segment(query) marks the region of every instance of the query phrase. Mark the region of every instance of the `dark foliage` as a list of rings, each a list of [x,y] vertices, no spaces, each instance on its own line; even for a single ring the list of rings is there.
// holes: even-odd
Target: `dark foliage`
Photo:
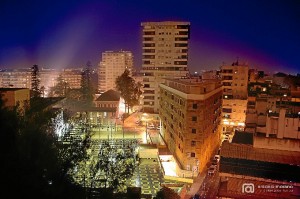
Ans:
[[[62,149],[60,149],[55,135],[49,127],[51,119],[55,114],[51,111],[41,111],[37,112],[31,111],[27,111],[25,115],[20,115],[17,111],[17,107],[13,110],[9,110],[3,106],[2,100],[0,100],[0,128],[1,136],[0,153],[2,160],[0,165],[1,179],[1,187],[2,191],[0,195],[1,198],[84,198],[84,190],[80,187],[76,186],[70,182],[67,176],[64,167],[69,160],[64,160],[61,155]],[[77,161],[73,159],[72,161]]]

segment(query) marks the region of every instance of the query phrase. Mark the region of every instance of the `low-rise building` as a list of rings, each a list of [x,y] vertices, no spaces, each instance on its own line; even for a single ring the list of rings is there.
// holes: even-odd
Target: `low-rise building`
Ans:
[[[232,143],[226,142],[222,144],[220,163],[220,183],[218,197],[233,198],[300,198],[300,151],[291,151],[287,148],[277,149],[276,150],[264,147],[259,148],[254,144],[257,140],[261,140],[252,133],[242,132],[236,132],[234,137]],[[295,144],[299,145],[299,141]]]
[[[2,99],[4,103],[4,106],[9,108],[13,108],[17,106],[19,106],[19,109],[22,113],[25,109],[27,105],[28,107],[30,104],[30,90],[26,88],[0,88],[0,94]]]

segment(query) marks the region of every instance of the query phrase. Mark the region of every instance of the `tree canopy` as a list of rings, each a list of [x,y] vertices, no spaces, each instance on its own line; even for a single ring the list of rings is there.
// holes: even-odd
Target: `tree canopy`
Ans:
[[[3,159],[0,167],[2,186],[2,194],[12,198],[83,198],[84,192],[83,188],[72,183],[69,178],[66,170],[74,164],[85,157],[81,155],[85,150],[78,144],[70,150],[70,146],[65,146],[58,142],[52,127],[51,118],[54,118],[56,113],[51,110],[35,111],[25,111],[24,115],[19,114],[17,107],[12,110],[5,108],[3,102],[0,98],[0,130],[2,137],[0,147],[0,154]],[[70,154],[67,156],[62,154]]]
[[[180,196],[173,190],[172,189],[165,186],[163,186],[157,193],[156,197],[153,198],[156,199],[180,199]]]
[[[59,75],[56,80],[57,84],[55,86],[51,87],[50,91],[49,96],[54,97],[66,97],[67,94],[70,89],[70,86],[68,82],[64,81],[64,78],[63,80],[62,75]]]
[[[38,65],[33,65],[31,68],[31,87],[32,97],[36,98],[39,97],[40,97],[41,93],[40,87],[39,70]]]
[[[83,71],[81,75],[82,76],[81,81],[81,90],[80,88],[81,94],[81,100],[87,105],[91,106],[93,101],[93,97],[94,91],[92,84],[91,77],[91,66],[92,66],[90,61],[88,61],[84,70]]]
[[[117,77],[115,82],[116,84],[116,88],[120,93],[121,96],[124,100],[127,107],[127,112],[129,112],[129,108],[133,107],[133,106],[138,104],[141,93],[142,94],[141,90],[141,86],[143,86],[139,83],[136,83],[134,79],[130,76],[130,74],[129,70],[126,69],[123,73],[122,75]]]

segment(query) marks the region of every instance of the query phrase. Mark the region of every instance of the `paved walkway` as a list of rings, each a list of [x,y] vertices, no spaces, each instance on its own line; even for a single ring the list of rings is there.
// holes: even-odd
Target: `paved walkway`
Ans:
[[[157,159],[141,159],[140,162],[139,166],[136,168],[134,173],[131,179],[130,180],[130,185],[133,186],[140,186],[142,189],[142,194],[150,194],[153,196],[157,195],[156,194],[160,189],[161,184],[166,183],[170,184],[174,183],[174,184],[179,182],[175,181],[169,180],[164,179],[163,174],[161,170]]]
[[[187,194],[186,193],[185,199],[189,199],[195,195],[199,190],[202,185],[203,182],[206,176],[207,171],[205,169],[203,172],[194,179],[194,182],[190,188],[190,189]]]

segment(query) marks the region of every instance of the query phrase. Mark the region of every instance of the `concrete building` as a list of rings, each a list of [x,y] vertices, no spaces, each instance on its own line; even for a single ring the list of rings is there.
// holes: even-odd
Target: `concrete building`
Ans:
[[[25,109],[25,106],[29,106],[30,104],[30,93],[29,89],[25,88],[0,88],[0,93],[1,97],[4,102],[4,106],[9,108],[13,108],[17,106],[18,104],[19,108],[19,109],[22,113]]]
[[[133,67],[133,56],[131,52],[129,51],[123,51],[115,52],[111,51],[107,51],[102,53],[102,59],[99,64],[98,75],[98,90],[102,93],[111,89],[116,89],[115,81],[118,76],[122,75],[126,68],[127,69],[131,72]]]
[[[295,98],[288,89],[276,84],[266,81],[258,81],[249,83],[248,92],[248,100],[245,131],[240,132],[236,131],[231,143],[226,142],[222,144],[220,164],[220,185],[218,197],[241,198],[300,198],[300,166],[300,103],[299,98]]]
[[[241,129],[244,127],[246,115],[247,104],[248,88],[247,90],[248,82],[248,72],[249,68],[246,64],[242,64],[237,61],[230,65],[221,65],[221,75],[223,87],[223,98],[222,113],[223,123],[222,121],[223,127],[223,132],[231,132],[235,129]]]
[[[40,87],[44,86],[45,90],[45,97],[47,97],[47,93],[49,92],[50,88],[56,85],[58,76],[61,75],[63,80],[66,81],[71,89],[76,89],[80,88],[81,82],[81,73],[82,69],[80,68],[73,68],[60,70],[54,69],[48,69],[42,68],[39,72]],[[31,69],[15,69],[11,70],[6,70],[0,71],[0,87],[7,88],[26,88],[31,89]]]
[[[5,88],[27,88],[31,89],[31,69],[29,68],[27,69],[9,69],[0,71],[0,78],[1,82],[0,83],[0,87]]]
[[[101,124],[107,124],[113,120],[114,120],[117,118],[121,117],[124,112],[124,110],[120,110],[121,106],[121,102],[122,100],[119,92],[112,90],[108,90],[99,96],[95,101],[96,108],[97,107],[98,107],[99,111],[97,112],[99,121]]]
[[[161,134],[165,141],[170,151],[178,162],[178,167],[176,171],[178,177],[189,177],[196,176],[205,169],[211,157],[219,146],[221,140],[220,135],[221,129],[219,129],[221,119],[222,89],[221,82],[217,80],[202,81],[199,79],[166,79],[164,83],[160,84],[160,91],[161,95],[160,100],[160,110],[159,114],[162,124]]]
[[[82,70],[81,68],[77,69],[63,69],[63,71],[61,73],[62,79],[66,82],[67,82],[70,88],[73,89],[79,89],[81,86]]]
[[[209,71],[203,71],[201,75],[201,79],[205,80],[206,79],[220,79],[220,71],[215,70],[211,70]]]
[[[160,96],[159,89],[159,84],[163,82],[163,78],[175,78],[186,77],[189,73],[187,68],[188,60],[188,41],[190,37],[190,23],[188,22],[164,21],[166,22],[147,22],[141,23],[143,30],[143,44],[142,72],[144,74],[143,83],[144,90],[143,97],[143,111],[149,113],[159,113],[159,100]]]
[[[259,147],[255,144],[257,137],[253,136],[253,133],[240,132],[236,132],[231,143],[226,142],[222,144],[219,173],[220,179],[220,184],[218,194],[219,197],[230,198],[257,198],[261,199],[270,198],[300,198],[300,151],[289,150],[287,147],[281,147],[288,141],[284,139],[278,139],[274,142],[273,138],[266,138],[265,142]],[[273,146],[277,145],[277,149],[265,147],[265,144],[272,142]],[[299,146],[299,142],[293,144]]]

